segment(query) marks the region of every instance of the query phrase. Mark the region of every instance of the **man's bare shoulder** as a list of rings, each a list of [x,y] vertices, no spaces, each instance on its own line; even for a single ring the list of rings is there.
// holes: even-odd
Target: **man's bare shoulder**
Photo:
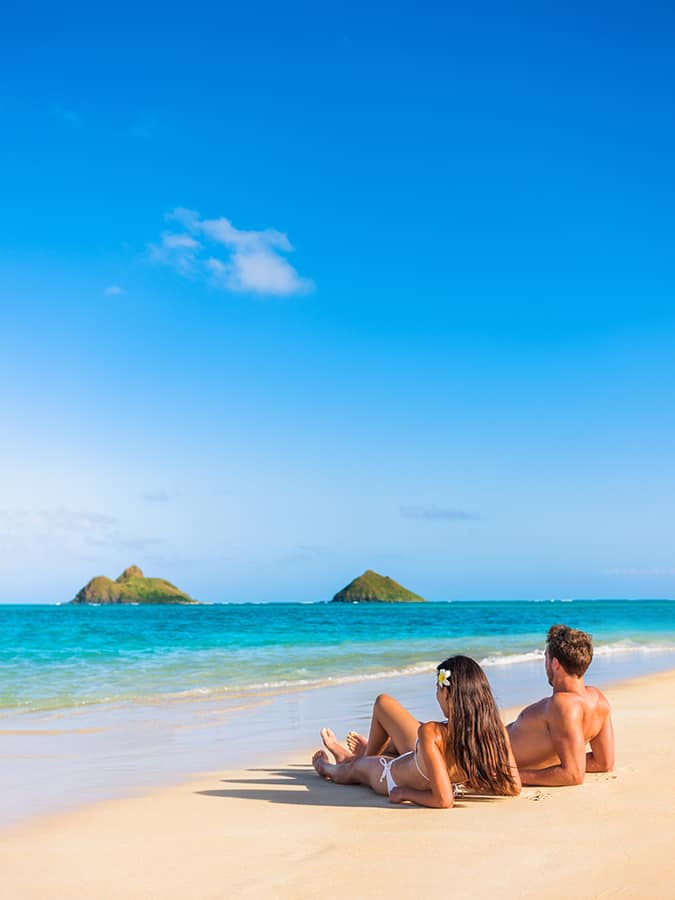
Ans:
[[[546,697],[529,705],[522,710],[517,717],[516,721],[522,721],[528,719],[536,718],[538,719],[546,715],[552,697]]]
[[[571,691],[557,691],[553,694],[548,710],[548,719],[552,724],[554,720],[559,723],[565,722],[569,724],[575,721],[583,724],[587,739],[593,737],[599,730],[610,715],[610,705],[603,693],[593,686],[585,686],[582,694]]]
[[[573,715],[577,710],[579,715],[583,714],[585,708],[588,702],[588,698],[571,691],[556,691],[550,699],[549,710],[552,715],[564,715],[566,716]]]
[[[602,691],[597,688],[593,686],[588,685],[586,688],[587,695],[597,701],[598,705],[611,709],[609,701]]]

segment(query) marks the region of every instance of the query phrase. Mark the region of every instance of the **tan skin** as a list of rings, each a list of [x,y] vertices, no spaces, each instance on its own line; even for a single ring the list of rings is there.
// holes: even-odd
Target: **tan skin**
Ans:
[[[391,803],[411,802],[429,808],[451,808],[454,803],[452,783],[464,780],[462,773],[452,765],[449,770],[445,755],[447,725],[444,721],[420,723],[392,697],[381,695],[376,699],[365,756],[353,756],[334,739],[334,735],[327,729],[323,730],[322,737],[326,745],[336,757],[336,763],[331,763],[325,750],[317,750],[312,761],[318,773],[324,777],[341,784],[366,784],[379,794],[387,796],[387,786],[382,777],[383,770],[379,755],[391,740],[402,754],[417,749],[417,761],[429,780],[423,777],[418,770],[412,755],[397,759],[392,763],[391,772],[398,786],[388,795]],[[444,715],[449,718],[449,699],[447,689],[437,686],[437,700]],[[513,772],[517,773],[516,763],[507,740],[509,748],[509,761]]]
[[[551,657],[547,647],[545,657],[546,672],[554,694],[524,709],[513,723],[509,724],[507,728],[523,785],[557,786],[580,785],[586,772],[608,772],[614,768],[614,736],[609,703],[600,691],[584,684],[583,676],[570,675],[557,658]],[[585,750],[588,743],[591,751]]]

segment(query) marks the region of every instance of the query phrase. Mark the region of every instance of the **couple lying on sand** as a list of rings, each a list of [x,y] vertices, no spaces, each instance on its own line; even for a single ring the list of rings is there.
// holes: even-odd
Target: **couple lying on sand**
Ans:
[[[436,697],[446,721],[419,723],[401,704],[388,695],[379,695],[375,701],[368,738],[350,731],[346,747],[339,743],[330,729],[324,728],[321,733],[324,746],[335,756],[333,764],[325,750],[315,752],[312,762],[319,775],[340,784],[364,784],[396,803],[407,801],[433,808],[451,808],[455,796],[464,792],[509,796],[519,795],[522,785],[562,786],[582,783],[585,772],[610,772],[614,764],[614,741],[609,702],[599,690],[584,684],[584,676],[593,656],[591,636],[563,625],[555,625],[548,631],[545,655],[546,674],[553,694],[525,708],[511,725],[503,726],[488,680],[478,663],[465,656],[450,657],[437,667]]]

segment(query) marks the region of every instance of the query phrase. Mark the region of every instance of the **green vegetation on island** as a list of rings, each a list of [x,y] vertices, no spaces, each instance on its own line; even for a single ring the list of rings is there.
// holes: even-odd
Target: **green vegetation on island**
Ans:
[[[425,602],[424,598],[408,590],[389,577],[380,575],[372,570],[368,570],[355,579],[333,597],[331,602],[385,602],[389,603],[412,602]]]
[[[146,578],[138,566],[130,566],[114,581],[104,576],[98,576],[91,579],[86,586],[82,588],[70,603],[78,604],[197,604],[198,602],[166,580],[159,578]]]

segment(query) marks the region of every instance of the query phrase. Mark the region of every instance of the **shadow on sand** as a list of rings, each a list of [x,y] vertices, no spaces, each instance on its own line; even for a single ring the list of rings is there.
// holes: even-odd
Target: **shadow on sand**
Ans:
[[[223,799],[232,798],[267,802],[276,804],[345,807],[385,807],[401,810],[422,809],[412,804],[390,804],[387,797],[376,794],[369,788],[361,785],[338,785],[320,778],[311,766],[301,765],[292,765],[282,769],[262,768],[245,770],[250,774],[260,773],[261,777],[223,779],[221,783],[233,786],[220,789],[196,791],[199,795]],[[475,795],[465,795],[455,802],[455,808],[461,808],[476,803],[492,802],[503,798]]]

